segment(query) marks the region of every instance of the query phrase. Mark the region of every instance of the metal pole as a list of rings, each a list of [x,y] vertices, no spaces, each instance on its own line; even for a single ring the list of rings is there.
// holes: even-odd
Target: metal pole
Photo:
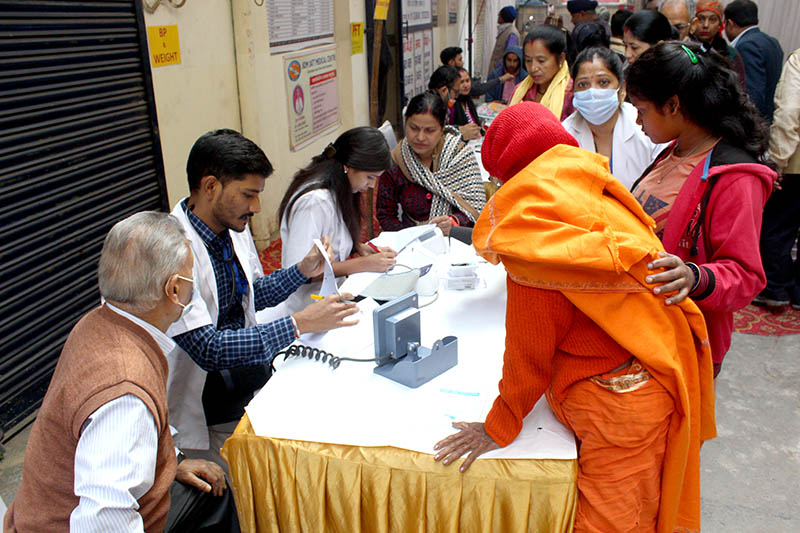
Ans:
[[[384,20],[379,19],[374,21],[373,49],[372,56],[372,70],[370,78],[369,96],[370,104],[370,122],[372,126],[376,128],[380,126],[378,123],[378,87],[382,37]],[[367,210],[366,209],[367,227],[367,233],[369,240],[375,236],[374,217],[374,192],[372,188],[368,188],[366,196]]]
[[[473,34],[473,19],[472,0],[468,0],[468,36],[467,43],[469,63],[468,66],[469,72],[472,73],[473,71],[473,56],[472,52]]]

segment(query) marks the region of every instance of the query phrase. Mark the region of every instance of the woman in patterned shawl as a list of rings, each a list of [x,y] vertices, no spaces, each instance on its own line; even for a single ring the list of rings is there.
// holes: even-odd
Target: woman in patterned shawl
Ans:
[[[445,235],[449,235],[451,228],[460,226],[471,228],[485,205],[485,194],[477,161],[472,150],[462,139],[457,129],[444,125],[448,108],[436,93],[426,92],[411,99],[405,114],[405,138],[392,152],[392,166],[380,178],[378,187],[377,216],[383,230],[396,230],[420,224],[436,224]]]

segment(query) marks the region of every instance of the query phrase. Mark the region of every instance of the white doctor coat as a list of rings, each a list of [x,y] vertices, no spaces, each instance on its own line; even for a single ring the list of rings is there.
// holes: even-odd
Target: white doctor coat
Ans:
[[[353,248],[353,241],[331,189],[316,189],[308,192],[301,192],[293,207],[289,221],[285,215],[282,219],[280,230],[282,242],[282,268],[288,268],[302,261],[309,252],[309,242],[328,234],[334,253],[334,262],[346,261]],[[310,295],[319,292],[322,282],[318,281],[300,286],[285,302],[285,309],[291,314],[300,311],[312,302]],[[337,283],[341,284],[344,280],[344,276],[337,278]]]
[[[667,144],[655,144],[645,135],[640,126],[636,124],[637,112],[632,104],[623,101],[621,111],[613,130],[612,153],[610,164],[613,176],[617,178],[628,190],[662,150],[667,147]],[[576,138],[581,148],[589,151],[596,152],[594,141],[588,122],[576,111],[568,117],[562,123],[565,129]]]
[[[169,370],[167,385],[167,398],[171,425],[179,431],[173,440],[178,448],[205,450],[209,448],[209,437],[202,401],[202,395],[207,372],[194,362],[186,352],[178,346],[167,355]],[[194,258],[193,274],[196,290],[190,311],[170,326],[166,334],[173,337],[203,326],[217,324],[219,309],[217,285],[209,253],[202,239],[190,222],[182,206],[182,199],[170,213],[179,220],[185,229]],[[252,327],[256,325],[253,282],[264,275],[263,270],[250,230],[247,226],[243,232],[230,231],[234,251],[246,275],[249,287],[248,293],[243,299],[245,310],[245,327]]]

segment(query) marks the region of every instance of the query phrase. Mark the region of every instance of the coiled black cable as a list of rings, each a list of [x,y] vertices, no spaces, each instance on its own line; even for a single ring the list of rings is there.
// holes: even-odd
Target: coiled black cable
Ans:
[[[305,345],[292,344],[279,354],[284,354],[284,361],[290,357],[303,357],[315,361],[327,362],[334,370],[340,365],[341,359],[323,350]]]
[[[323,363],[327,363],[334,370],[339,366],[342,361],[365,362],[380,362],[393,356],[392,352],[386,355],[378,358],[361,359],[357,358],[339,357],[320,349],[313,347],[297,344],[292,344],[284,350],[277,353],[276,357],[282,354],[284,355],[284,361],[290,357],[296,357],[307,358],[313,361],[319,361]]]

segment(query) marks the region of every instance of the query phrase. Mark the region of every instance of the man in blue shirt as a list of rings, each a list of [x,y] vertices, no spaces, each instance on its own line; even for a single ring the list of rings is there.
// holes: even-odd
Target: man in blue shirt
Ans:
[[[194,456],[218,459],[220,446],[231,433],[253,395],[271,377],[270,365],[276,353],[293,342],[301,333],[325,331],[358,322],[347,317],[357,311],[355,305],[330,297],[310,305],[298,313],[264,324],[257,324],[255,311],[279,305],[301,285],[322,274],[324,262],[322,254],[309,242],[310,253],[299,263],[265,277],[248,226],[249,219],[261,209],[259,197],[273,168],[263,151],[254,143],[235,131],[222,129],[200,136],[190,151],[187,168],[190,196],[179,202],[171,212],[183,225],[196,260],[194,265],[195,293],[187,311],[168,331],[179,347],[169,355],[170,370],[168,396],[171,424],[177,428],[176,445]],[[324,242],[330,256],[330,246]]]

